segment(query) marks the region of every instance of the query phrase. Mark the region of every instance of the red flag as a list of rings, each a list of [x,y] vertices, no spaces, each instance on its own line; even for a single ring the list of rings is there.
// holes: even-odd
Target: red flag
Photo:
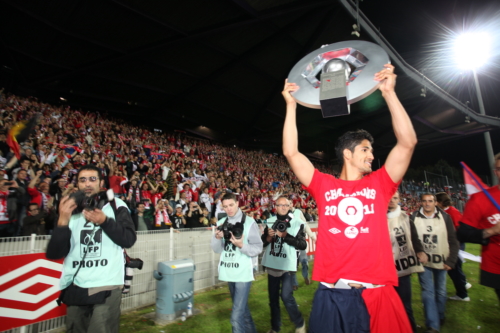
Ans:
[[[482,191],[482,187],[484,189],[488,188],[488,186],[484,184],[478,176],[463,162],[461,162],[461,164],[464,169],[463,171],[464,175],[464,179],[466,190],[466,192],[468,196],[469,199],[472,194]]]
[[[17,142],[16,137],[24,127],[24,123],[16,123],[9,131],[6,140],[7,145],[11,148],[18,160],[20,160],[21,159],[20,148],[18,141]]]

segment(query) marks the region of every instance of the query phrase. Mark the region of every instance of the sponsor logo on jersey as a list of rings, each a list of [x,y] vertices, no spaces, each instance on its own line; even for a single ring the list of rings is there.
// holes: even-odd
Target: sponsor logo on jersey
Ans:
[[[341,232],[340,230],[336,228],[333,228],[329,230],[332,234],[337,234]]]
[[[351,227],[353,226],[346,228],[344,232],[345,236],[351,239],[352,239],[356,238],[359,233],[359,230],[355,227]]]
[[[360,233],[369,233],[369,227],[361,227],[360,229]]]

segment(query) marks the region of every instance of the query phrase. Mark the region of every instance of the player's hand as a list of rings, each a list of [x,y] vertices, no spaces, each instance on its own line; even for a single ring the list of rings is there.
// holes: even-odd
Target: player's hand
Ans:
[[[498,222],[491,228],[491,230],[494,236],[495,235],[499,235],[500,233],[500,221],[496,221]]]
[[[445,264],[443,264],[444,266],[444,270],[449,271],[453,269],[449,266]]]
[[[417,254],[418,260],[419,260],[421,264],[426,264],[428,261],[428,257],[426,253],[424,252],[418,252]]]
[[[237,240],[234,236],[232,232],[229,233],[231,233],[231,237],[230,240],[232,244],[239,248],[242,248],[243,246],[243,236]]]
[[[397,75],[395,74],[394,73],[394,66],[390,64],[385,64],[384,69],[375,74],[375,80],[377,81],[381,81],[381,86],[380,84],[379,89],[382,93],[383,94],[389,92],[393,92],[395,87],[396,79]]]
[[[289,83],[287,78],[285,81],[284,91],[283,89],[282,94],[287,104],[291,104],[296,105],[296,101],[295,100],[292,96],[291,93],[296,91],[300,89],[300,87],[295,83]]]
[[[107,217],[106,216],[102,211],[102,210],[95,208],[97,209],[92,210],[88,210],[84,209],[83,214],[86,220],[87,220],[97,225],[100,225],[105,222]]]

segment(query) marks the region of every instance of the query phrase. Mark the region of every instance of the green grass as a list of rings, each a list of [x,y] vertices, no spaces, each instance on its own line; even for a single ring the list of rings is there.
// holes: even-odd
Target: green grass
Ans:
[[[154,305],[122,315],[121,322],[121,332],[214,332],[231,332],[231,326],[229,320],[232,305],[228,288],[225,286],[217,289],[195,295],[195,307],[202,312],[182,322],[181,321],[165,326],[156,326],[154,322],[145,315],[154,311]],[[498,299],[493,290],[479,285],[479,264],[469,261],[462,266],[468,280],[474,286],[469,290],[470,302],[447,301],[446,322],[440,331],[444,333],[491,332],[500,332],[500,311]],[[265,274],[260,276],[254,281],[249,299],[249,304],[258,332],[267,332],[270,328],[270,314],[267,291],[267,278]],[[315,282],[306,287],[300,275],[299,282],[300,287],[294,294],[300,309],[307,323],[311,309],[313,296],[319,283]],[[417,277],[414,273],[412,277],[413,297],[413,310],[417,325],[423,326],[417,332],[425,332],[425,322],[421,300],[420,289]],[[280,332],[294,332],[294,328],[282,304],[281,308],[283,326]],[[467,244],[467,251],[474,254],[479,255],[479,245]],[[448,295],[453,296],[455,292],[452,282],[448,277],[447,282]]]

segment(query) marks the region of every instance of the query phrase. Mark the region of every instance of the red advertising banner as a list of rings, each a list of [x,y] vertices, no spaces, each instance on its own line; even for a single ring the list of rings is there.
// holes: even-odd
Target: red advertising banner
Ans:
[[[316,244],[306,233],[307,249],[306,247],[307,255],[314,255],[315,253]],[[317,235],[318,233],[318,228],[311,228],[311,231]]]
[[[62,270],[62,264],[63,260],[54,261],[46,259],[45,253],[32,254],[0,257],[0,331],[3,331],[66,315],[66,305],[58,306],[56,300],[60,294],[59,285],[59,281]]]

